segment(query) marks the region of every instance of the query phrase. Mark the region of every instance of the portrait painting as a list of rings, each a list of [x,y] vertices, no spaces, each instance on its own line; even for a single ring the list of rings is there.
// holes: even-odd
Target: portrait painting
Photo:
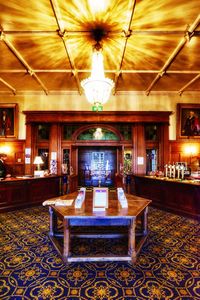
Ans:
[[[18,109],[17,104],[12,104],[14,103],[8,104],[1,104],[0,102],[0,138],[15,138],[17,137],[18,125]]]
[[[180,138],[200,138],[200,104],[180,104],[180,102],[177,106],[177,137]]]

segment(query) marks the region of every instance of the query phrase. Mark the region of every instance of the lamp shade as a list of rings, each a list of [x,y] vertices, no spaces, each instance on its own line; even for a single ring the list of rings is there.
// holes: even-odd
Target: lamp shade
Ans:
[[[40,156],[36,156],[33,163],[34,164],[38,165],[43,164],[43,161],[41,157]]]

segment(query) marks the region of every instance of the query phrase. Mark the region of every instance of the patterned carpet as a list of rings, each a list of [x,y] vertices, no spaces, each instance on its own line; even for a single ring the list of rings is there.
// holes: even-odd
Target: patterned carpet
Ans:
[[[48,207],[38,207],[14,212],[0,214],[0,300],[15,299],[60,299],[80,300],[95,299],[101,300],[114,299],[120,300],[137,299],[156,299],[160,300],[177,299],[186,300],[190,299],[195,300],[200,299],[200,223],[194,220],[188,219],[151,208],[149,214],[149,222],[150,232],[147,240],[139,256],[136,264],[132,265],[126,262],[90,263],[78,263],[64,264],[52,245],[48,236],[49,222]],[[73,243],[73,249],[74,253],[88,252],[92,249],[96,252],[110,251],[116,253],[124,248],[125,243],[121,241],[116,242],[111,240],[103,241],[96,240],[87,242],[76,239]]]

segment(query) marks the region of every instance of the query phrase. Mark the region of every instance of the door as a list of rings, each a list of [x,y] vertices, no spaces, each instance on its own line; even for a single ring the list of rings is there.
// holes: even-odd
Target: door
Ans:
[[[106,146],[94,147],[79,147],[78,154],[78,173],[79,177],[78,181],[80,186],[102,186],[109,187],[114,186],[114,182],[116,170],[116,154],[117,152],[115,147],[104,147]]]

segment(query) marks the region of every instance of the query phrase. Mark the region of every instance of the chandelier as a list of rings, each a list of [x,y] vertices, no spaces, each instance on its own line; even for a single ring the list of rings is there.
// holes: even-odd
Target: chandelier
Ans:
[[[104,72],[104,70],[102,48],[99,42],[97,42],[94,47],[93,51],[92,60],[92,68],[91,75],[89,78],[85,79],[81,82],[81,85],[84,90],[87,99],[89,103],[90,103],[96,107],[96,110],[100,110],[99,108],[103,109],[102,108],[103,104],[104,104],[108,101],[111,91],[114,86],[114,82],[110,79],[105,77]]]

